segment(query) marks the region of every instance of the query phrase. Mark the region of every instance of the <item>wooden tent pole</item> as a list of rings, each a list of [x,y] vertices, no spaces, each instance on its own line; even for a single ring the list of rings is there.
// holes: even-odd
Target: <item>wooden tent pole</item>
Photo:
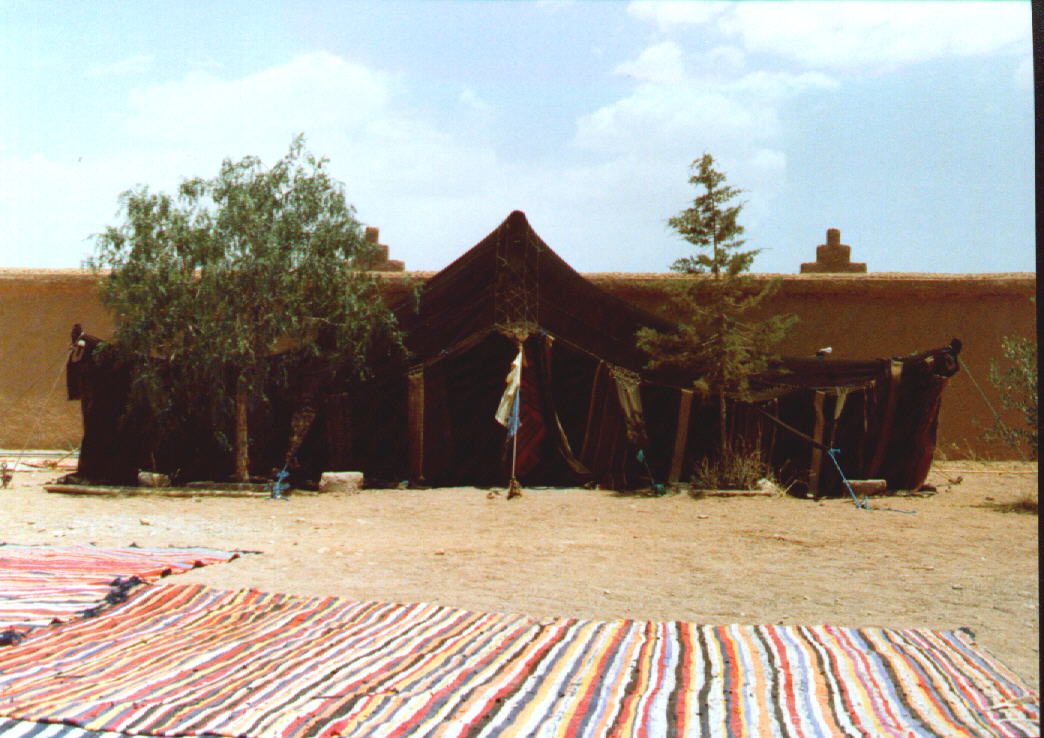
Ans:
[[[517,485],[516,473],[517,451],[517,445],[518,433],[517,429],[512,439],[513,441],[511,477],[511,482],[512,486]]]
[[[511,476],[507,497],[509,499],[521,496],[521,487],[516,477],[517,447],[519,431],[521,426],[521,404],[522,384],[523,378],[522,373],[524,361],[524,357],[519,361],[518,376],[518,384],[515,401],[518,409],[518,415],[515,421],[515,429],[512,440],[512,453]],[[519,353],[521,356],[523,349],[521,342],[519,345]]]

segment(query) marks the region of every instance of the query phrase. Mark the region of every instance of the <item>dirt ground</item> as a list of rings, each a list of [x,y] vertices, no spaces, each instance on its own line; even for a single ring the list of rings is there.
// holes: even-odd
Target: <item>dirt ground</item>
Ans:
[[[16,472],[11,488],[0,490],[4,503],[0,540],[11,543],[179,546],[206,546],[263,552],[184,574],[177,579],[217,586],[397,602],[425,601],[476,610],[606,619],[682,620],[714,624],[735,622],[972,629],[979,642],[1039,690],[1038,516],[1002,510],[1008,504],[1037,493],[1037,464],[952,461],[936,465],[928,481],[939,489],[933,497],[876,497],[872,511],[857,509],[849,498],[816,502],[783,497],[692,497],[682,493],[655,499],[591,490],[529,490],[513,501],[478,489],[396,490],[294,497],[290,502],[238,498],[86,497],[48,493],[41,486],[57,476],[56,471]]]

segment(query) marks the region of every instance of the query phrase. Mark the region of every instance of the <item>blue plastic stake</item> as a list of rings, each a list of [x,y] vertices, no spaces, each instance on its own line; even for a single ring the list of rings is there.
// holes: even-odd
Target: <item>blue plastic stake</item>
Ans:
[[[836,456],[840,454],[840,449],[828,449],[828,454],[832,460],[846,488],[850,494],[856,507],[862,509],[871,509],[866,496],[860,501],[855,494],[841,468]]]
[[[281,491],[288,489],[290,485],[284,481],[289,475],[285,467],[275,475],[275,479],[272,484],[270,499],[288,500],[289,498],[283,495]]]

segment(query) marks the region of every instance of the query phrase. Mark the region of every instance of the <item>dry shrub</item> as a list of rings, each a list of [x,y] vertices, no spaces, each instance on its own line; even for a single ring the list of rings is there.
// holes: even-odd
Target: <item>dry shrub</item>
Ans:
[[[998,511],[1026,514],[1038,515],[1038,495],[1035,493],[1027,493],[1011,503],[1002,504],[997,506]]]
[[[725,446],[717,455],[701,459],[694,468],[690,484],[692,490],[752,490],[757,488],[757,482],[762,479],[774,480],[774,471],[764,458],[760,449],[741,444],[736,446]]]

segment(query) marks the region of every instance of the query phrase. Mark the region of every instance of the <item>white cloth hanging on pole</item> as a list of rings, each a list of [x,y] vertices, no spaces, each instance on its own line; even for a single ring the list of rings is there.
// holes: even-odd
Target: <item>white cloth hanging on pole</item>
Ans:
[[[507,428],[510,436],[516,434],[519,426],[521,378],[523,353],[521,345],[517,355],[513,361],[506,379],[506,386],[495,415],[496,421]]]

